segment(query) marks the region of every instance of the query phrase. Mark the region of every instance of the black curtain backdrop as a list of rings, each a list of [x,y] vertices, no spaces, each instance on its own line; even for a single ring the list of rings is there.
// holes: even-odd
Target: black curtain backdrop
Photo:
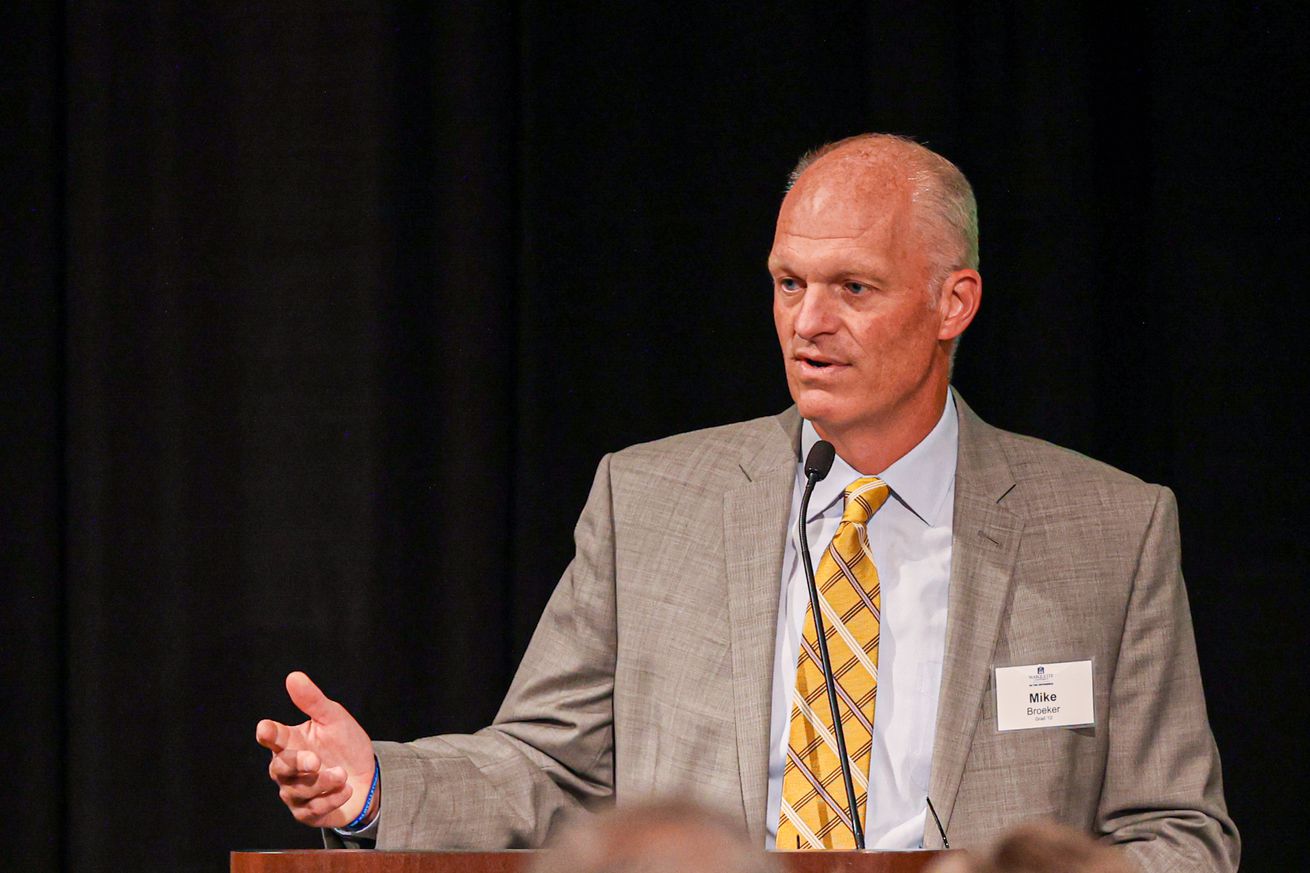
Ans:
[[[316,845],[280,806],[252,732],[259,717],[293,718],[281,677],[303,667],[382,739],[475,729],[491,718],[548,595],[571,553],[570,532],[600,455],[636,441],[780,410],[788,401],[772,330],[765,260],[785,173],[804,148],[865,129],[911,133],[956,161],[974,181],[981,206],[985,306],[960,351],[955,383],[991,423],[1054,440],[1176,489],[1181,505],[1185,561],[1212,719],[1249,870],[1287,869],[1300,860],[1306,727],[1291,713],[1306,691],[1302,508],[1307,497],[1301,328],[1307,152],[1295,129],[1307,101],[1300,4],[1159,4],[1112,16],[1103,4],[718,3],[671,10],[660,4],[441,3],[430,5],[91,2],[9,11],[3,33],[3,275],[0,635],[6,831],[0,866],[10,870],[226,869],[228,850]]]

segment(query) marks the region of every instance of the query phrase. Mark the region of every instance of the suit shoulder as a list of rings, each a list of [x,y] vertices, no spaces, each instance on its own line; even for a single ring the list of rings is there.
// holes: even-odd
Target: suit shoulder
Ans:
[[[614,454],[611,460],[611,470],[616,474],[659,475],[663,473],[682,479],[692,475],[713,475],[716,470],[731,471],[740,476],[739,464],[763,451],[786,452],[793,439],[789,432],[789,412],[682,433],[628,447]]]
[[[1044,494],[1063,494],[1077,501],[1080,495],[1093,502],[1103,504],[1111,502],[1123,509],[1130,505],[1153,506],[1165,494],[1171,494],[1167,488],[1146,482],[1131,474],[1078,452],[1037,438],[998,430],[996,434],[1014,474],[1017,488],[1028,496],[1037,497]]]

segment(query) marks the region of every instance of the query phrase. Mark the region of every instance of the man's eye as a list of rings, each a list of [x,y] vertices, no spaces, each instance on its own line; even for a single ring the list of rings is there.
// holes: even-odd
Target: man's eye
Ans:
[[[799,282],[793,278],[783,278],[779,280],[779,287],[783,290],[789,292],[799,291],[800,287]]]
[[[848,290],[855,294],[861,294],[868,290],[868,287],[862,283],[854,282],[848,282],[846,286]]]

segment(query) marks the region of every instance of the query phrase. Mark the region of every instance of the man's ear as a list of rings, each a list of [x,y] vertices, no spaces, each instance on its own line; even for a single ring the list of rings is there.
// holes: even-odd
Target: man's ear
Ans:
[[[944,281],[940,290],[939,303],[939,311],[942,319],[938,335],[939,340],[952,340],[962,334],[976,316],[981,302],[982,282],[980,274],[974,269],[960,269],[952,272]]]

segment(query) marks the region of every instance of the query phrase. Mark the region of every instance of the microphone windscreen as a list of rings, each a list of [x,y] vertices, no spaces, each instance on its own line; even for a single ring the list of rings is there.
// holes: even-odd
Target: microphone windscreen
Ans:
[[[811,449],[806,459],[805,466],[806,478],[815,477],[815,481],[819,481],[825,478],[833,465],[835,457],[835,450],[832,444],[820,439]]]

